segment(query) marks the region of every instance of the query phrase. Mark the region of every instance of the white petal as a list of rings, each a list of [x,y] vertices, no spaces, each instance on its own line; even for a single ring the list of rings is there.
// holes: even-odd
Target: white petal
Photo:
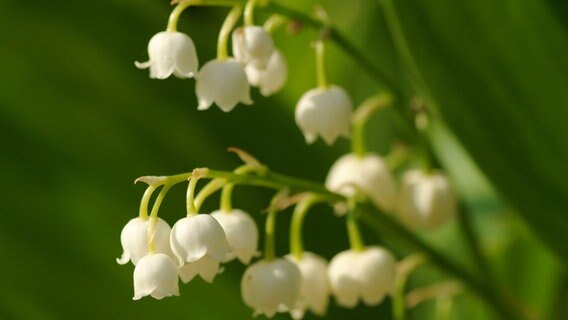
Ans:
[[[359,286],[358,282],[353,275],[353,271],[357,263],[357,258],[358,254],[349,250],[338,253],[331,261],[328,268],[328,273],[331,289],[337,303],[342,307],[351,308],[355,307],[358,301],[359,295]]]
[[[330,287],[327,274],[327,262],[324,258],[309,252],[304,252],[300,260],[291,255],[285,257],[298,267],[302,276],[302,283],[299,296],[294,307],[290,314],[296,319],[303,317],[304,310],[309,309],[315,314],[320,316],[324,316],[327,310],[330,292]]]
[[[135,267],[133,278],[134,280],[134,289],[135,293],[133,299],[136,300],[149,295],[157,299],[161,299],[164,297],[175,295],[179,295],[178,277],[177,270],[174,263],[170,257],[164,254],[157,253],[159,254],[150,254],[143,257]]]
[[[360,255],[354,271],[356,278],[359,280],[362,300],[368,305],[377,305],[383,300],[385,296],[393,290],[395,275],[395,259],[389,251],[377,246],[372,246],[367,248]]]
[[[272,38],[268,32],[259,26],[246,26],[234,30],[232,36],[233,53],[238,62],[248,66],[249,64],[262,69],[266,66],[274,50],[274,44]]]
[[[348,95],[343,89],[337,86],[331,86],[325,89],[318,88],[310,90],[302,96],[297,105],[295,115],[296,122],[306,137],[306,140],[310,143],[313,135],[319,134],[327,144],[332,144],[337,138],[349,131],[351,119],[352,104]]]
[[[392,210],[397,200],[396,184],[388,167],[382,158],[377,155],[372,154],[368,154],[362,157],[352,154],[348,154],[339,158],[332,166],[326,180],[326,187],[331,191],[338,192],[348,197],[353,195],[357,190],[365,194],[379,207],[383,210],[388,211]]]
[[[249,264],[250,260],[257,254],[258,238],[258,229],[253,219],[246,213],[241,210],[236,209],[229,213],[219,210],[210,214],[220,223],[224,230],[232,250],[225,258],[222,262],[227,262],[233,260],[236,256],[243,264]]]
[[[247,104],[252,103],[250,96],[250,89],[244,69],[235,59],[227,59],[225,60],[215,60],[207,62],[202,68],[196,80],[196,92],[199,102],[199,110],[207,109],[211,102],[215,102],[222,110],[226,112],[230,111],[240,102]]]
[[[123,229],[121,233],[121,243],[124,251],[120,259],[117,259],[117,263],[125,265],[130,259],[135,266],[142,257],[148,254],[148,241],[149,243],[148,233],[150,220],[144,220],[138,217],[137,218],[131,219]],[[158,221],[154,241],[157,253],[163,253],[172,256],[172,253],[169,246],[169,241],[170,227],[166,222],[158,218]]]

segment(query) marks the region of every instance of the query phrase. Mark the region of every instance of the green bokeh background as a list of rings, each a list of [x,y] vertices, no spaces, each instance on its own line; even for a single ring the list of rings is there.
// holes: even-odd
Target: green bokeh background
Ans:
[[[193,80],[149,80],[147,71],[136,70],[132,61],[148,59],[145,49],[150,36],[164,28],[171,8],[166,1],[18,1],[0,1],[0,80],[0,151],[2,220],[0,224],[0,319],[251,319],[251,312],[241,301],[239,283],[244,267],[235,261],[209,286],[199,279],[181,287],[182,296],[158,301],[150,299],[132,302],[132,265],[118,266],[114,260],[121,252],[118,234],[126,222],[136,215],[144,186],[131,184],[137,176],[180,173],[202,166],[229,170],[240,164],[237,158],[225,151],[231,145],[247,150],[276,171],[321,181],[335,158],[349,150],[349,143],[342,139],[330,148],[319,142],[308,147],[294,123],[294,105],[303,92],[315,86],[313,50],[309,47],[318,32],[308,29],[295,36],[280,29],[274,37],[290,63],[289,82],[283,91],[266,99],[253,90],[254,106],[239,106],[227,115],[214,107],[206,112],[197,112]],[[435,103],[431,106],[435,113],[431,137],[437,154],[466,203],[499,282],[520,297],[522,304],[549,319],[567,319],[568,285],[565,266],[568,259],[568,35],[568,7],[561,1],[515,0],[399,0],[395,5],[415,59]],[[335,26],[388,74],[411,97],[412,87],[385,25],[379,0],[322,0]],[[307,218],[306,247],[329,258],[348,247],[343,224],[323,205]],[[194,39],[202,63],[215,57],[216,36],[226,9],[192,8],[184,14],[179,28]],[[349,56],[330,44],[328,62],[330,80],[347,88],[356,104],[378,91],[376,84]],[[472,265],[455,222],[422,237],[468,267]],[[391,109],[373,119],[368,131],[370,148],[385,155],[399,134]],[[262,226],[262,212],[271,194],[267,190],[238,188],[235,193],[235,206],[248,209]],[[391,301],[387,299],[380,307],[345,310],[332,305],[328,319],[389,319]],[[454,319],[492,319],[491,313],[470,294],[455,299]],[[181,186],[169,193],[160,215],[171,224],[184,214],[184,191]],[[429,266],[412,277],[411,287],[426,285],[446,277]],[[289,215],[283,213],[278,220],[278,253],[286,254]],[[435,304],[427,303],[411,311],[412,319],[434,319]],[[278,2],[310,14],[316,1],[280,1]],[[368,229],[364,229],[369,244],[380,240]],[[214,197],[205,206],[212,211],[218,203]]]

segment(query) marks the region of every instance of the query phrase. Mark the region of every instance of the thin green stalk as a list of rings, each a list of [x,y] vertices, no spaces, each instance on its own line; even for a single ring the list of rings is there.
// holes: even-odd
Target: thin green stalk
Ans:
[[[364,156],[366,152],[365,131],[366,125],[372,114],[382,109],[392,103],[392,96],[387,93],[381,93],[367,99],[357,108],[352,117],[352,133],[351,142],[352,152],[360,157]]]
[[[233,210],[232,203],[232,192],[234,188],[235,184],[229,183],[223,187],[221,195],[220,208],[223,211],[228,213],[232,211]]]
[[[257,0],[248,0],[245,7],[244,14],[244,22],[246,26],[253,26],[254,24],[254,10],[256,6]]]
[[[195,191],[197,183],[200,178],[201,177],[193,177],[189,179],[188,189],[187,187],[186,201],[187,215],[188,217],[191,216],[198,214],[195,204],[194,199],[195,195]]]
[[[321,89],[326,89],[329,85],[327,79],[325,64],[325,44],[323,39],[319,39],[315,45],[316,59],[317,79],[318,87]]]
[[[228,58],[228,41],[232,31],[240,18],[242,11],[242,6],[236,4],[229,13],[226,18],[221,28],[218,39],[217,50],[217,60],[224,60]]]
[[[405,320],[406,307],[405,298],[406,298],[405,289],[407,281],[410,276],[417,268],[425,263],[427,259],[424,255],[420,254],[414,254],[407,257],[398,264],[397,269],[394,288],[393,301],[392,308],[393,306],[393,316],[395,320]]]
[[[276,256],[275,251],[275,234],[276,216],[278,212],[278,208],[271,208],[268,213],[265,224],[265,240],[264,255],[264,259],[270,261],[274,260]]]
[[[147,220],[148,218],[148,205],[151,197],[153,193],[156,189],[158,187],[155,185],[149,185],[145,191],[142,197],[140,205],[139,213],[139,217],[143,220]]]
[[[263,28],[269,33],[273,33],[282,25],[288,21],[289,20],[285,17],[279,14],[273,14],[267,19],[263,25]]]
[[[346,221],[347,231],[351,250],[358,252],[364,251],[365,246],[355,215],[352,211],[347,214]]]
[[[164,184],[154,203],[151,211],[150,218],[157,218],[158,216],[159,209],[162,203],[162,202],[172,185],[170,184]]]
[[[300,201],[296,206],[294,212],[292,216],[290,230],[290,251],[297,260],[301,259],[304,250],[303,243],[303,238],[302,234],[303,226],[304,219],[307,213],[314,204],[318,202],[318,197],[314,195],[309,195]]]
[[[224,179],[213,179],[203,187],[196,196],[194,202],[195,208],[197,212],[199,212],[201,207],[206,199],[211,195],[220,189],[226,184],[226,180]]]

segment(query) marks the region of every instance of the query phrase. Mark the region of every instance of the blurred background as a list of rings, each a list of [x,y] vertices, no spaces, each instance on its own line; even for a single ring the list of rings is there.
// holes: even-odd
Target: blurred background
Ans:
[[[240,277],[245,268],[237,262],[230,263],[211,286],[198,279],[181,287],[181,296],[158,301],[148,298],[133,303],[132,265],[120,266],[114,261],[122,252],[118,235],[128,220],[136,216],[144,186],[132,184],[137,176],[175,174],[203,166],[230,171],[241,163],[225,149],[233,145],[248,151],[277,171],[322,182],[334,159],[350,150],[348,141],[342,139],[329,148],[320,141],[308,147],[294,122],[294,107],[301,94],[315,86],[314,55],[310,44],[319,33],[308,28],[294,36],[283,28],[275,33],[275,41],[286,56],[290,66],[288,83],[283,91],[267,99],[253,90],[254,106],[238,106],[227,115],[214,106],[207,112],[197,112],[193,80],[149,80],[147,70],[136,70],[134,60],[147,61],[146,45],[152,35],[164,29],[171,8],[167,1],[150,0],[46,1],[0,1],[0,152],[2,217],[0,224],[0,319],[251,319],[253,314],[240,299]],[[466,205],[498,281],[521,299],[519,303],[546,319],[568,319],[568,283],[566,269],[568,254],[568,9],[565,1],[541,0],[399,0],[394,3],[419,69],[436,103],[431,137],[438,158],[447,169]],[[415,94],[387,30],[379,0],[279,1],[275,1],[309,14],[317,1],[326,9],[335,26],[398,83],[409,99]],[[306,218],[306,247],[329,258],[348,247],[343,221],[335,218],[328,207],[320,206]],[[215,57],[216,37],[227,8],[191,8],[182,15],[179,30],[188,33],[196,44],[201,64]],[[327,62],[330,81],[346,88],[357,105],[379,88],[353,60],[331,43]],[[468,268],[472,265],[456,223],[420,236]],[[368,129],[370,149],[385,155],[401,135],[390,109],[374,117]],[[262,209],[267,206],[271,192],[262,189],[236,188],[234,205],[248,210],[263,227]],[[390,299],[379,306],[343,310],[331,304],[328,319],[390,319]],[[456,297],[452,319],[493,319],[491,311],[471,294]],[[184,187],[173,188],[159,214],[171,224],[184,215]],[[426,266],[411,278],[410,287],[426,286],[447,277],[435,268]],[[288,214],[280,214],[277,232],[279,254],[287,253]],[[436,304],[427,302],[410,311],[411,319],[436,319]],[[365,228],[367,243],[389,242]],[[211,211],[219,204],[214,196],[204,206]],[[257,21],[268,16],[259,12]]]

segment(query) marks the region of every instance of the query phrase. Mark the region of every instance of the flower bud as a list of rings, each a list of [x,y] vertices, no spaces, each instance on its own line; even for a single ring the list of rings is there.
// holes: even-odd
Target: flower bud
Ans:
[[[260,88],[260,91],[263,96],[269,96],[278,91],[283,87],[286,82],[288,74],[288,69],[286,59],[280,50],[274,50],[265,68],[263,69],[258,68],[251,64],[247,65],[245,69],[247,76],[250,85]]]
[[[258,241],[258,230],[255,222],[248,214],[241,210],[235,209],[233,211],[227,212],[220,210],[211,213],[211,216],[215,218],[223,228],[232,251],[227,254],[222,262],[229,262],[237,257],[243,264],[249,264],[251,259],[258,253],[257,249]]]
[[[144,220],[138,217],[130,220],[123,229],[121,233],[121,242],[123,250],[122,256],[116,260],[119,264],[123,265],[131,261],[135,266],[140,259],[148,254],[149,232],[150,223],[152,223],[152,218]],[[163,220],[159,218],[158,219],[153,240],[155,246],[156,252],[173,256],[169,241],[171,229],[169,225]]]
[[[253,104],[250,95],[250,89],[245,71],[241,65],[234,59],[228,59],[224,60],[213,60],[206,63],[201,69],[196,78],[196,93],[199,103],[198,110],[206,110],[215,102],[223,112],[229,112],[240,102],[246,104]]]
[[[331,261],[328,270],[329,279],[333,294],[338,304],[344,307],[351,308],[355,307],[360,299],[367,305],[377,305],[383,300],[386,295],[391,293],[393,289],[395,276],[395,259],[389,251],[377,246],[370,246],[360,252],[349,250],[341,252],[334,257]]]
[[[303,133],[308,144],[314,143],[319,134],[329,146],[340,136],[349,137],[350,133],[350,128],[352,105],[351,101],[345,90],[337,86],[331,86],[325,89],[319,88],[311,89],[303,95],[297,104],[295,112],[295,119],[297,124]]]
[[[395,181],[387,165],[381,157],[375,154],[367,154],[362,157],[352,154],[346,154],[338,159],[332,166],[326,180],[326,186],[328,190],[342,194],[347,197],[353,196],[358,190],[371,199],[375,205],[385,211],[389,211],[394,208],[396,201],[396,188]]]
[[[290,313],[294,319],[302,319],[305,313],[308,309],[315,314],[322,317],[326,315],[330,293],[330,288],[327,273],[327,261],[323,258],[315,254],[308,252],[304,252],[299,260],[293,255],[287,255],[286,259],[295,264],[300,270],[302,278],[302,282],[298,299],[295,306]]]
[[[165,31],[158,33],[152,37],[148,45],[149,61],[141,63],[135,62],[136,68],[143,69],[150,68],[150,78],[164,79],[172,75],[181,78],[189,78],[193,77],[197,74],[198,64],[198,59],[194,44],[190,37],[183,33]]]
[[[234,58],[244,65],[252,65],[252,66],[260,69],[264,69],[268,63],[274,50],[274,43],[270,34],[260,26],[248,26],[235,29],[232,34],[232,45]]]
[[[219,262],[224,260],[225,256],[230,250],[226,236],[220,224],[210,215],[202,214],[181,218],[173,226],[170,238],[170,245],[177,260],[177,264],[180,269],[180,276],[184,282],[189,282],[196,274],[200,274],[205,280],[211,282],[219,270]]]
[[[293,308],[298,297],[302,279],[300,271],[296,265],[284,259],[278,259],[271,261],[263,260],[253,264],[246,269],[241,282],[241,291],[245,304],[253,309],[255,315],[263,314],[270,318],[279,310],[289,310]]]
[[[179,296],[178,275],[177,269],[173,261],[169,256],[160,253],[152,254],[152,253],[141,258],[134,271],[134,295],[133,300],[138,300],[145,296],[150,295],[158,300],[169,296]]]
[[[401,192],[398,205],[398,213],[402,221],[411,228],[419,228],[434,229],[454,218],[456,211],[456,201],[450,184],[445,176],[439,172],[425,173],[419,170],[410,170],[404,174],[402,182]]]

